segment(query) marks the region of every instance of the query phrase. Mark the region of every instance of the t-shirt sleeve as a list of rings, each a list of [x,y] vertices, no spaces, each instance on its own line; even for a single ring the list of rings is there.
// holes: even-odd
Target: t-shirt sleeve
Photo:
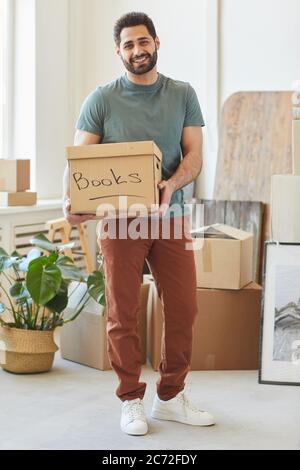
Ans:
[[[198,98],[194,89],[189,83],[188,85],[187,95],[186,102],[186,109],[184,122],[183,127],[194,126],[199,126],[203,127],[205,125],[203,117]]]
[[[101,91],[97,89],[90,93],[84,101],[81,108],[80,113],[75,125],[76,129],[82,130],[98,135],[103,136],[103,130],[105,114],[105,105]]]

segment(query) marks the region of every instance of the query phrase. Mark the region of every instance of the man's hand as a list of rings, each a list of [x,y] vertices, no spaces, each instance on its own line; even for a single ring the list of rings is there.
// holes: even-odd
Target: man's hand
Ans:
[[[85,222],[89,220],[93,220],[97,217],[91,214],[75,215],[74,215],[70,213],[71,209],[71,203],[69,198],[68,198],[64,200],[63,207],[63,212],[66,219],[69,223],[71,225],[77,225]]]
[[[168,210],[172,195],[175,189],[173,182],[170,180],[162,180],[159,184],[158,182],[158,187],[160,191],[160,205],[158,211],[158,215],[160,216],[164,216],[167,211]]]

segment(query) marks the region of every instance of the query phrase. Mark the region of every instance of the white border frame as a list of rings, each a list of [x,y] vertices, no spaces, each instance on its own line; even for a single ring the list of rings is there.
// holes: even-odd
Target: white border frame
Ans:
[[[296,385],[300,386],[300,364],[276,361],[273,360],[273,347],[275,299],[275,266],[279,264],[294,266],[300,266],[300,244],[284,243],[270,242],[266,242],[265,247],[264,273],[263,286],[262,312],[261,331],[260,365],[259,378],[259,383],[264,384],[291,385]]]

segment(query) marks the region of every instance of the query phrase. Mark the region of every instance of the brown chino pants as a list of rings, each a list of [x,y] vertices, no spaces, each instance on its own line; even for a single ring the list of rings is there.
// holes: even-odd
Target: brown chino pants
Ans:
[[[185,229],[179,239],[176,231],[188,218],[183,216],[170,218],[170,237],[164,227],[167,219],[148,217],[135,219],[135,224],[139,220],[141,227],[148,231],[147,239],[142,229],[140,238],[133,239],[128,236],[124,239],[124,233],[128,234],[128,228],[133,218],[115,219],[116,236],[112,235],[113,231],[107,223],[108,219],[103,220],[98,236],[98,245],[103,256],[106,284],[108,351],[109,360],[119,379],[119,386],[115,392],[122,401],[143,398],[147,384],[140,381],[141,365],[141,353],[138,332],[138,319],[140,288],[145,258],[153,276],[163,307],[163,333],[161,349],[161,361],[159,367],[160,378],[157,382],[157,394],[164,401],[172,398],[184,389],[185,378],[190,368],[194,320],[197,313],[195,264],[193,250],[186,250],[186,244],[191,242],[189,231]]]

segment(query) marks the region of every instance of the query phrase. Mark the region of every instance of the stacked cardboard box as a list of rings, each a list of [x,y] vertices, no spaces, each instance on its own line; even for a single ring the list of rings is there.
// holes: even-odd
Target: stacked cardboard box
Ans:
[[[0,205],[9,206],[34,205],[36,202],[37,196],[35,192],[27,191],[30,187],[30,160],[12,160],[0,159]]]
[[[75,320],[63,326],[60,333],[60,346],[61,356],[66,359],[101,370],[108,370],[111,368],[107,352],[107,337],[106,333],[107,319],[107,314],[106,309],[102,307],[92,299],[91,299],[85,308]],[[140,302],[139,331],[142,356],[142,362],[146,363],[146,338],[147,332],[146,321],[149,285],[142,284],[140,292]],[[74,313],[74,309],[78,301],[82,296],[85,286],[83,285],[78,287],[71,297],[67,308],[64,314],[65,318],[70,318]],[[72,283],[69,289],[73,290],[76,286]]]
[[[272,176],[271,187],[271,224],[270,231],[272,239],[279,242],[300,243],[300,222],[299,211],[300,189],[300,119],[293,119],[292,124],[292,144],[293,166],[293,174],[281,175],[276,175]]]
[[[197,288],[198,313],[195,320],[191,370],[258,370],[259,355],[260,308],[261,304],[261,286],[252,282],[240,290]],[[152,367],[157,371],[161,358],[161,344],[163,317],[162,304],[151,276],[147,276],[144,282],[150,282],[148,310],[148,354]]]
[[[191,370],[258,370],[259,356],[259,341],[261,306],[261,287],[252,281],[252,259],[253,237],[250,233],[221,224],[216,224],[192,232],[197,280],[197,290],[198,312],[194,327],[194,335]],[[150,301],[148,305],[148,352],[152,366],[157,370],[160,360],[162,325],[162,305],[151,277],[147,276],[144,281],[151,283],[150,294]]]
[[[197,278],[197,287],[202,288],[231,289],[241,289],[253,280],[252,275],[253,234],[222,224],[214,224],[211,226],[205,227],[190,231],[194,240],[194,250]]]

